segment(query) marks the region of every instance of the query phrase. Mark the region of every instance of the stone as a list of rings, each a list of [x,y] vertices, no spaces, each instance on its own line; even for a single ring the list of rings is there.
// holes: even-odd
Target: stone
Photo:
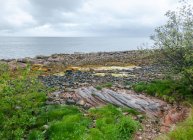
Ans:
[[[75,105],[77,103],[72,99],[67,99],[66,102],[67,105]]]
[[[84,109],[88,109],[91,108],[91,104],[90,106],[87,102],[83,107]]]
[[[45,130],[49,129],[49,126],[48,125],[44,125],[43,127]]]
[[[73,72],[73,70],[66,70],[65,74],[66,72],[66,75],[71,75]]]
[[[15,109],[18,110],[22,109],[22,107],[20,106],[15,106]]]
[[[74,89],[70,88],[65,88],[65,91],[68,92],[74,92]]]
[[[57,91],[49,94],[53,95],[51,96],[58,98],[60,96],[61,92],[62,91]]]
[[[130,85],[126,85],[125,88],[126,89],[130,90],[131,88],[131,86]]]
[[[79,100],[76,104],[80,106],[84,106],[85,105],[85,101],[81,99],[82,100]]]

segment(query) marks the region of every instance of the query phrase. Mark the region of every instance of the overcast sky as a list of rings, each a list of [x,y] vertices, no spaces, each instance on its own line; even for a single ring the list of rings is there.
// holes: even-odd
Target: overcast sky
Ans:
[[[175,8],[179,0],[0,0],[0,36],[118,36],[141,37],[146,37],[150,36],[154,29],[156,27],[164,23],[165,19],[164,14],[167,10]]]

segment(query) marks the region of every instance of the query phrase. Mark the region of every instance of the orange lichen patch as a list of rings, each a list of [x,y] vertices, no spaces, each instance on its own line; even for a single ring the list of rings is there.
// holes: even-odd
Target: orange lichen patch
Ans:
[[[48,67],[41,64],[34,64],[31,69],[33,71],[41,71],[46,72],[50,71],[50,67],[49,69]]]
[[[69,70],[76,71],[81,70],[81,67],[78,67],[70,66],[68,67],[64,70]]]

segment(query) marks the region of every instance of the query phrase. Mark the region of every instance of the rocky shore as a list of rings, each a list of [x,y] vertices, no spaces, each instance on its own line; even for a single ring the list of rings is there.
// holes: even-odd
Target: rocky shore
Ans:
[[[164,77],[159,66],[153,65],[149,66],[145,66],[132,69],[122,70],[105,70],[95,71],[91,70],[87,71],[75,70],[68,70],[58,73],[52,75],[44,76],[39,76],[39,78],[46,86],[51,87],[55,87],[61,90],[67,91],[79,88],[83,86],[95,86],[107,83],[112,83],[113,88],[121,88],[130,89],[129,83],[130,84],[140,82],[148,82],[155,79],[160,79]]]
[[[152,55],[143,51],[126,51],[124,52],[114,52],[96,53],[78,54],[80,53],[72,54],[56,54],[49,56],[38,56],[34,58],[11,59],[7,60],[1,60],[2,63],[6,63],[12,71],[14,71],[19,68],[24,68],[29,66],[31,71],[40,71],[38,78],[44,85],[55,89],[55,92],[47,94],[48,96],[47,104],[61,104],[76,105],[81,107],[84,109],[88,109],[92,107],[96,107],[110,103],[116,105],[116,106],[129,107],[136,109],[146,114],[154,114],[155,117],[146,119],[142,122],[143,124],[144,130],[141,129],[136,135],[136,140],[140,139],[149,140],[154,139],[157,135],[161,134],[161,128],[168,125],[167,116],[168,112],[174,108],[165,102],[159,101],[155,98],[150,97],[146,95],[139,95],[132,91],[132,84],[140,82],[149,82],[155,79],[164,79],[164,74],[167,69],[161,65],[155,63]],[[179,116],[182,111],[178,112],[175,110],[173,114],[178,113],[173,117]],[[169,121],[169,125],[174,123]],[[125,90],[125,93],[119,92]],[[160,115],[161,112],[166,114]],[[160,116],[161,118],[156,121]],[[168,128],[164,128],[165,131]],[[171,118],[172,113],[169,117]],[[90,89],[94,91],[89,91]],[[175,117],[174,119],[176,123]]]
[[[106,52],[92,53],[78,54],[80,53],[72,54],[56,54],[49,56],[38,56],[34,58],[11,59],[5,60],[1,60],[1,62],[7,63],[10,69],[14,70],[18,68],[24,68],[28,65],[30,65],[32,70],[45,72],[45,76],[39,76],[39,78],[46,86],[59,88],[61,90],[68,90],[69,88],[74,89],[79,88],[83,86],[96,86],[100,84],[107,83],[112,83],[114,87],[119,87],[129,89],[128,83],[134,83],[143,81],[147,82],[154,79],[158,79],[163,78],[163,74],[162,74],[165,69],[164,67],[154,63],[153,56],[148,53],[144,51],[126,51],[122,52]]]
[[[56,65],[57,64],[68,66],[69,65],[77,66],[88,65],[110,65],[114,64],[119,65],[127,64],[142,65],[146,65],[152,63],[151,55],[147,52],[143,51],[124,51],[120,52],[108,52],[88,53],[84,53],[64,54],[54,54],[50,56],[38,56],[34,58],[30,58],[12,59],[4,59],[0,60],[1,61],[7,62],[12,64],[16,62],[22,66],[23,65],[27,63],[32,64],[40,64],[48,66],[54,64]]]

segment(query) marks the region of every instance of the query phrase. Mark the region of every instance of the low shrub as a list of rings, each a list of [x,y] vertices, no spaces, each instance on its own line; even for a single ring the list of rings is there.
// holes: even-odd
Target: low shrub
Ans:
[[[182,81],[182,82],[170,80],[157,80],[149,83],[141,82],[134,85],[133,84],[133,89],[137,92],[144,92],[150,95],[156,96],[161,98],[170,102],[182,100],[187,100],[192,99],[189,97],[193,97],[192,91],[190,87],[189,89],[189,85],[188,87],[185,82]]]

